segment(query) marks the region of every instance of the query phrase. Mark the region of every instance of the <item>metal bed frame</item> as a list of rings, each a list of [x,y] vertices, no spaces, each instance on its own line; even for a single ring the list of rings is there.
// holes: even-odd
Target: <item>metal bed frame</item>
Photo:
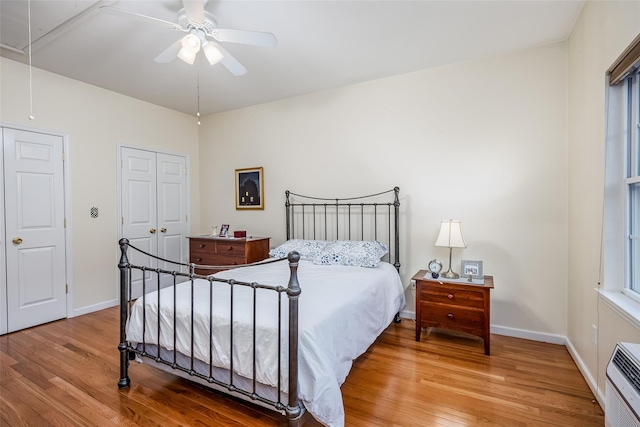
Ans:
[[[305,196],[286,191],[286,240],[294,239],[349,240],[376,240],[386,244],[389,249],[389,254],[385,256],[389,263],[393,258],[393,264],[399,273],[400,266],[399,255],[399,186],[391,190],[366,196],[347,198],[324,198]],[[393,202],[380,202],[380,197],[393,192],[394,198]]]
[[[156,257],[129,244],[128,239],[124,238],[119,241],[121,255],[118,266],[120,270],[120,341],[118,348],[120,355],[120,371],[119,388],[128,388],[131,383],[128,373],[129,361],[139,356],[149,358],[155,362],[217,387],[220,391],[262,404],[283,414],[289,426],[298,427],[302,425],[306,410],[298,397],[298,306],[301,290],[297,275],[300,256],[294,251],[287,256],[290,274],[287,286],[275,286],[195,274],[195,268],[219,270],[230,266],[206,266],[176,262]],[[194,279],[208,280],[211,294],[214,282],[230,286],[230,301],[231,313],[229,382],[214,378],[211,365],[207,375],[194,370],[194,316],[191,316],[191,353],[189,366],[181,366],[177,360],[177,351],[170,351],[172,357],[162,358],[160,348],[145,343],[146,304],[143,304],[143,342],[135,346],[126,340],[126,325],[130,315],[133,302],[131,291],[132,275],[134,271],[142,271],[142,299],[147,297],[147,272],[157,275],[158,284],[162,275],[172,275],[174,297],[173,342],[176,349],[176,321],[175,317],[176,285],[182,281],[191,281],[191,309],[193,314],[194,300]],[[365,240],[365,235],[370,239],[386,242],[389,248],[388,260],[399,270],[399,187],[392,190],[363,197],[326,199],[304,196],[286,191],[286,239],[325,237],[321,240]],[[278,293],[278,355],[286,338],[288,345],[288,391],[287,402],[282,402],[282,388],[281,379],[282,359],[278,356],[278,399],[273,400],[259,394],[256,385],[256,337],[255,306],[257,288]],[[233,358],[233,292],[236,286],[253,288],[253,367],[252,390],[248,391],[234,385]],[[173,270],[134,265],[129,262],[129,248],[173,266]],[[283,293],[288,301],[288,337],[282,338],[283,323],[282,315]],[[378,198],[394,192],[394,202],[363,201]],[[212,304],[210,302],[209,317],[209,331],[213,330]],[[160,344],[160,310],[158,310],[158,329],[156,333]],[[209,339],[209,361],[212,353],[213,340]],[[160,307],[160,292],[157,292],[157,302]],[[266,262],[279,262],[284,260],[279,259]],[[395,320],[400,321],[398,313]]]

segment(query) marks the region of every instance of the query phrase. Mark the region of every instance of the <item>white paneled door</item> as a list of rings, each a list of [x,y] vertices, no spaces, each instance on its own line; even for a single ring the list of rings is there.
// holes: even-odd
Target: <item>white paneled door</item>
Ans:
[[[186,188],[186,157],[132,148],[121,147],[121,178],[122,237],[127,238],[132,245],[148,254],[185,263],[187,259],[187,238],[188,222]],[[146,270],[144,278],[141,271],[135,269],[132,274],[132,296],[135,298],[147,292],[157,289],[158,283],[158,274]],[[128,253],[130,264],[143,265],[171,270],[181,270],[179,266],[164,262],[159,265],[149,256],[130,248]],[[159,278],[162,286],[171,282],[172,276],[166,275]]]
[[[3,128],[4,185],[6,271],[7,331],[11,332],[66,317],[67,312],[65,258],[63,151],[63,137],[13,129]]]
[[[165,259],[187,262],[188,258],[187,242],[188,224],[187,202],[186,193],[186,157],[157,153],[157,214],[159,230],[158,241],[158,256]],[[164,263],[158,267],[169,270],[174,270],[176,266],[168,263]]]

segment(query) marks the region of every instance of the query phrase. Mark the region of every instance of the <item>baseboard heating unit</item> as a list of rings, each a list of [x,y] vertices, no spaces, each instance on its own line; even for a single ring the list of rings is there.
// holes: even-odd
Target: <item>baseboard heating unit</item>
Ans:
[[[640,427],[640,344],[619,342],[616,346],[606,369],[605,427]]]

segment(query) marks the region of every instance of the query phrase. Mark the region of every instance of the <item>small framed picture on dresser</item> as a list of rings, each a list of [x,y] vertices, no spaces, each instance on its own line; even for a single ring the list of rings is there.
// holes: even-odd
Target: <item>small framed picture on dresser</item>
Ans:
[[[227,234],[229,229],[229,225],[227,224],[222,224],[219,232],[218,237],[227,237]]]
[[[484,278],[483,271],[483,262],[475,260],[461,260],[461,276],[467,278],[471,277],[471,279],[476,280],[481,280]]]

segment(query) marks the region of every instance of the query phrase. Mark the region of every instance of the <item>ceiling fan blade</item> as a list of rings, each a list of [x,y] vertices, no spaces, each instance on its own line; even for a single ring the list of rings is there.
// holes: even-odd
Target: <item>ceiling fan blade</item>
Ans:
[[[183,0],[184,11],[186,15],[192,22],[200,24],[204,23],[204,8],[205,0]]]
[[[275,47],[278,42],[277,38],[271,33],[265,32],[239,30],[227,29],[214,29],[211,34],[214,39],[219,42],[226,42],[237,43],[267,47]]]
[[[176,59],[177,55],[180,50],[182,46],[182,39],[179,39],[168,47],[155,58],[155,61],[159,63],[169,63]]]
[[[161,26],[170,29],[184,32],[185,30],[178,24],[144,15],[129,11],[108,6],[101,6],[99,9],[100,11],[111,15],[135,19],[139,21]]]
[[[237,76],[241,76],[246,74],[247,70],[240,62],[227,51],[222,47],[216,44],[216,46],[223,55],[224,56],[220,63],[226,67],[233,75]]]

